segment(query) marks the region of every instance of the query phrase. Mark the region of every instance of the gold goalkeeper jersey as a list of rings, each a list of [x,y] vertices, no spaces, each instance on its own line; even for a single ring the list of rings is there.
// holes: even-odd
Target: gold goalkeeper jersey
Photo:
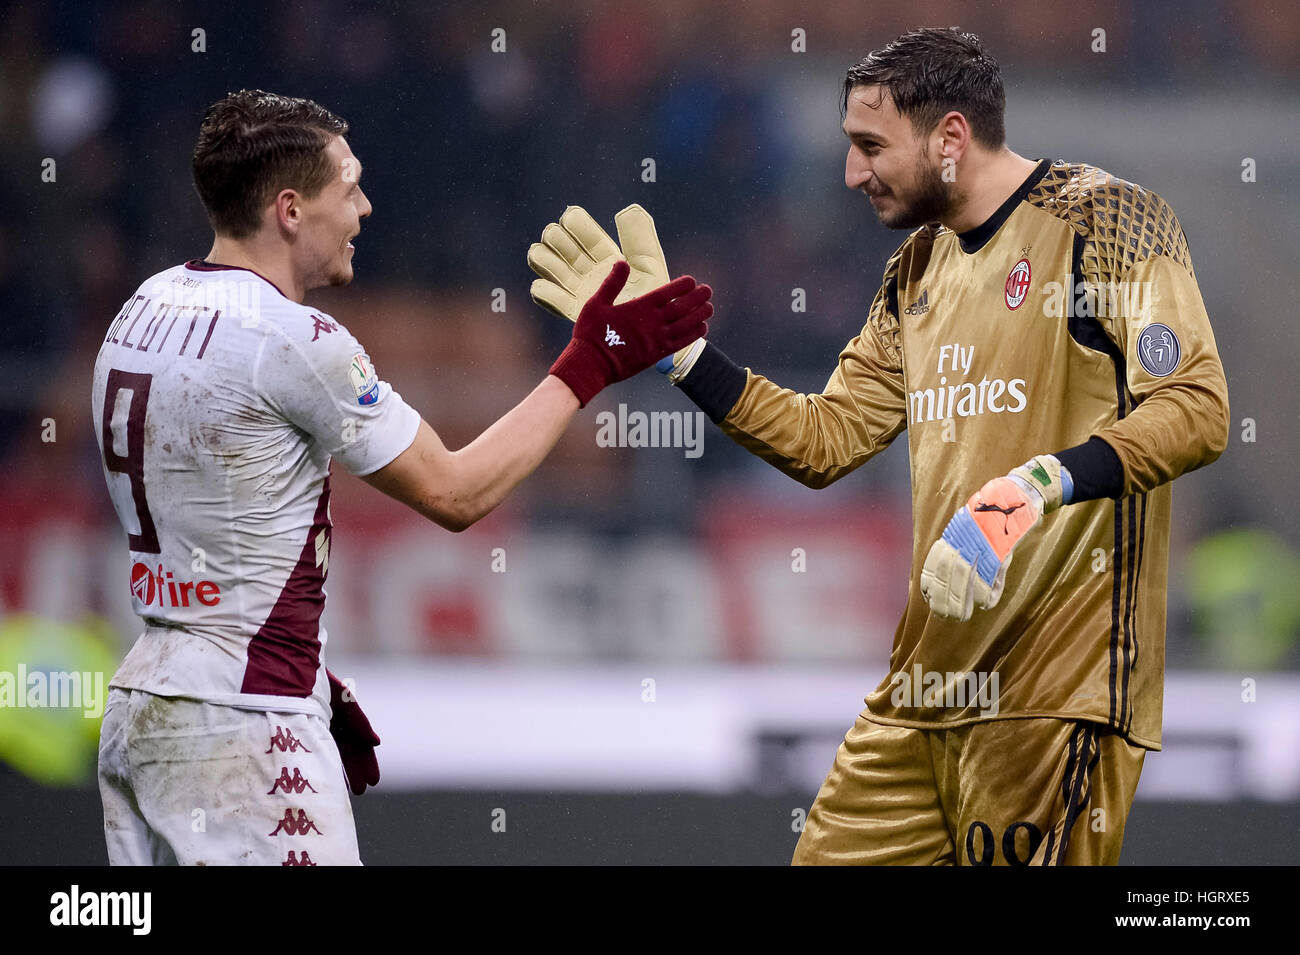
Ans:
[[[913,232],[889,261],[863,331],[846,346],[822,394],[800,395],[748,370],[742,393],[720,424],[734,440],[808,486],[823,487],[858,467],[906,430],[909,443],[914,534],[908,602],[894,639],[888,677],[865,702],[878,722],[923,728],[950,727],[990,718],[1055,717],[1102,722],[1141,747],[1160,749],[1171,479],[1213,461],[1225,448],[1229,421],[1226,382],[1183,233],[1170,207],[1156,194],[1091,166],[1043,160],[1015,194],[984,225],[960,235],[935,223]],[[1039,454],[1077,447],[1095,436],[1110,446],[1123,468],[1123,486],[1117,497],[1076,502],[1046,516],[1015,550],[1000,603],[962,623],[932,616],[918,590],[925,554],[954,514],[982,484]]]

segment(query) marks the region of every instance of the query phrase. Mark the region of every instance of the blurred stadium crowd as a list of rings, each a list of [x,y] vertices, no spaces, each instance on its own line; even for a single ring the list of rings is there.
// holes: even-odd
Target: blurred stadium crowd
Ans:
[[[538,381],[569,332],[529,301],[525,249],[568,203],[582,204],[608,225],[617,209],[636,200],[655,214],[670,266],[713,284],[718,311],[711,337],[738,360],[794,388],[818,391],[875,293],[884,261],[903,237],[878,226],[864,201],[844,191],[836,103],[844,67],[913,25],[956,22],[983,35],[1009,79],[1009,121],[1039,83],[1125,99],[1134,91],[1174,95],[1212,88],[1223,79],[1295,89],[1300,7],[1257,0],[1089,4],[803,4],[786,2],[402,3],[175,4],[158,0],[97,4],[19,0],[0,13],[0,211],[0,370],[0,468],[7,481],[6,549],[0,612],[28,609],[30,539],[66,516],[104,528],[103,548],[119,547],[89,415],[89,373],[105,326],[146,276],[208,250],[211,236],[189,178],[189,158],[203,109],[228,91],[251,85],[315,99],[349,120],[375,212],[357,240],[355,284],[312,297],[362,339],[384,376],[456,447],[471,439]],[[1255,444],[1235,443],[1216,466],[1178,484],[1169,661],[1192,667],[1300,667],[1300,527],[1280,485],[1257,476],[1296,467],[1294,383],[1260,380],[1254,369],[1295,366],[1295,320],[1251,301],[1248,230],[1261,231],[1259,216],[1245,213],[1222,230],[1188,235],[1228,371],[1235,420],[1254,414],[1262,431]],[[889,547],[866,571],[892,572],[882,587],[901,602],[909,544],[907,460],[903,442],[836,487],[815,494],[781,477],[710,429],[699,461],[674,451],[598,448],[593,415],[616,406],[693,411],[688,402],[650,374],[600,398],[499,517],[457,540],[423,527],[431,548],[490,547],[521,529],[574,536],[598,554],[651,531],[686,551],[718,538],[717,513],[740,536],[748,522],[788,527],[781,556],[847,515],[901,513],[882,533]],[[339,480],[334,512],[344,552],[398,519],[355,481]],[[475,630],[475,613],[449,602],[432,610],[427,626]],[[1124,168],[1111,168],[1167,195],[1188,225],[1194,193],[1173,194]],[[1107,30],[1104,68],[1088,48],[1094,27]],[[1215,186],[1221,205],[1240,183],[1232,166]],[[809,620],[786,643],[815,643],[819,624]],[[1215,125],[1183,130],[1189,154]],[[703,549],[705,563],[736,556],[725,544]],[[792,28],[806,30],[808,54],[792,53]],[[883,613],[873,647],[887,648],[891,625]],[[791,311],[792,289],[806,290],[807,311]],[[506,52],[491,51],[492,29],[505,29]],[[1281,195],[1294,212],[1300,191],[1293,180]],[[493,290],[505,290],[505,312],[492,311]],[[45,158],[56,160],[56,181],[42,179]],[[644,158],[654,159],[655,181],[643,181]]]

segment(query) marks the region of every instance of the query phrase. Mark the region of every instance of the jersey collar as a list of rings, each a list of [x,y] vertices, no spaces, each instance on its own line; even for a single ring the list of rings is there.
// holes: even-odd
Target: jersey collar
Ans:
[[[987,244],[1018,206],[1046,174],[1053,162],[1048,159],[1041,159],[1028,177],[1014,193],[983,223],[965,232],[956,233],[962,251],[968,254],[976,253]]]
[[[196,271],[210,271],[237,270],[248,271],[264,281],[278,292],[283,297],[288,298],[279,287],[264,276],[254,270],[243,267],[207,262],[204,258],[186,261],[185,268]]]

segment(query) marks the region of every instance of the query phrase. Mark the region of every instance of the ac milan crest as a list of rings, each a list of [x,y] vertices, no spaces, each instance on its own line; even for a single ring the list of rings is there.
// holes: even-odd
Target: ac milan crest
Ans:
[[[1008,275],[1005,285],[1005,301],[1008,308],[1015,311],[1022,304],[1027,296],[1031,280],[1031,269],[1029,259],[1021,258],[1013,267]]]

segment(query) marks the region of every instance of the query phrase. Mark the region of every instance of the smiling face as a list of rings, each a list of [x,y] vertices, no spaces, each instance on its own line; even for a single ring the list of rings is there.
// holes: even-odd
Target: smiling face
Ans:
[[[917,134],[910,120],[899,113],[891,97],[878,86],[855,86],[849,92],[843,129],[850,142],[845,169],[845,186],[867,195],[880,221],[889,228],[910,229],[941,219],[950,209],[952,200],[948,184],[943,181],[935,158],[929,156],[930,136]]]
[[[359,185],[362,169],[343,136],[334,136],[326,147],[325,153],[335,173],[329,182],[312,199],[298,195],[299,216],[293,250],[294,270],[301,276],[304,289],[348,284],[353,278],[352,256],[354,251],[351,241],[360,231],[360,220],[371,214],[372,206]]]

